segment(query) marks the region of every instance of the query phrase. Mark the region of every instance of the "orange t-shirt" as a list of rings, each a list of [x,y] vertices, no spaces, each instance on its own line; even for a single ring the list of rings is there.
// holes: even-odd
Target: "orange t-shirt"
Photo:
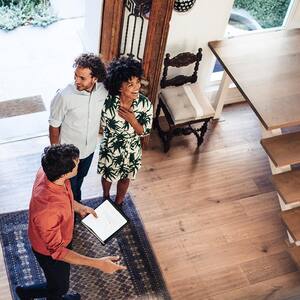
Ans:
[[[34,184],[29,209],[29,218],[28,235],[33,249],[37,252],[44,255],[50,256],[54,259],[61,260],[66,254],[70,250],[66,248],[72,239],[74,224],[73,194],[71,189],[70,180],[65,181],[65,186],[56,185],[48,180],[42,168],[40,168],[37,174]]]

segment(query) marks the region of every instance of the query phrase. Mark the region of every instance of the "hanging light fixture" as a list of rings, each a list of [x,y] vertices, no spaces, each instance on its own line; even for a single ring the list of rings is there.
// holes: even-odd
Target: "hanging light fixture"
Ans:
[[[185,12],[192,8],[196,0],[175,0],[174,7],[175,10],[179,12]]]

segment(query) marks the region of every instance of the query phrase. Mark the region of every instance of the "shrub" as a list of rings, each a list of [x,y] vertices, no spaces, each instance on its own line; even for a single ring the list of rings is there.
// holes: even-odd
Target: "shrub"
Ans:
[[[239,9],[243,9],[249,12],[258,22],[263,28],[277,27],[282,25],[284,19],[289,6],[291,0],[251,0],[253,1],[245,0],[235,0],[234,7]]]
[[[0,4],[4,4],[0,8],[0,29],[7,30],[12,30],[17,27],[30,24],[36,26],[40,26],[44,27],[56,21],[57,21],[57,17],[52,11],[49,1],[31,0],[20,0],[16,1],[0,0]]]
[[[9,30],[11,30],[19,26],[24,23],[23,22],[22,13],[17,7],[11,8],[4,6],[5,7],[0,7],[0,29]]]
[[[45,27],[57,21],[57,16],[53,13],[52,9],[49,5],[47,6],[43,6],[45,5],[41,4],[37,6],[34,14],[32,18],[31,24],[35,26]]]
[[[6,6],[10,7],[12,5],[17,5],[21,2],[24,2],[21,0],[0,0],[0,6]],[[46,1],[40,0],[30,0],[31,3],[35,6],[36,6]]]

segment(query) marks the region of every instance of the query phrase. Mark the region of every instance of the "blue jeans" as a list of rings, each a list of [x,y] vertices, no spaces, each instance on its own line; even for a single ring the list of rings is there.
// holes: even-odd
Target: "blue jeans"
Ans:
[[[94,152],[87,157],[83,159],[80,159],[80,161],[78,167],[78,174],[70,179],[71,183],[71,186],[73,194],[75,200],[79,202],[81,201],[81,188],[84,178],[87,174],[89,169],[92,162]]]

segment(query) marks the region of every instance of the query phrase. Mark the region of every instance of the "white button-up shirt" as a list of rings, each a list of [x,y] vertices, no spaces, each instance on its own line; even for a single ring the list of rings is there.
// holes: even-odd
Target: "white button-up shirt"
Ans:
[[[96,83],[95,89],[91,92],[77,90],[75,84],[70,84],[62,90],[58,91],[51,103],[50,110],[49,124],[53,127],[60,127],[60,143],[73,144],[80,149],[80,159],[86,158],[92,153],[94,152],[96,146],[99,129],[101,113],[104,101],[107,96],[107,91],[102,83]]]

